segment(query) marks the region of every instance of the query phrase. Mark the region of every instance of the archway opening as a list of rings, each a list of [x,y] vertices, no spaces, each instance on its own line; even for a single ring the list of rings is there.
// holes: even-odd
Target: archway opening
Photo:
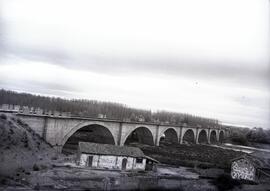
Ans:
[[[207,138],[207,134],[205,130],[201,130],[199,134],[198,141],[198,143],[208,143]]]
[[[195,143],[195,136],[193,130],[189,129],[184,133],[183,140],[182,142],[185,143]]]
[[[122,170],[126,170],[127,162],[127,158],[124,158],[122,161]]]
[[[153,136],[151,132],[148,128],[144,127],[140,127],[138,128],[137,128],[130,133],[125,142],[124,145],[128,145],[141,144],[151,145],[154,146]]]
[[[224,132],[222,130],[219,135],[219,141],[220,143],[224,143],[225,139]]]
[[[210,143],[212,144],[216,144],[217,142],[217,136],[216,131],[211,131],[210,138]]]
[[[170,128],[171,129],[167,129],[164,133],[162,137],[161,136],[159,144],[162,145],[173,144],[178,143],[178,140],[177,133],[174,129]]]
[[[86,126],[81,128],[71,135],[63,146],[62,153],[67,154],[73,154],[77,152],[78,142],[92,142],[106,144],[111,144],[115,145],[115,142],[113,136],[109,130],[105,127],[100,125],[94,124],[92,125]]]

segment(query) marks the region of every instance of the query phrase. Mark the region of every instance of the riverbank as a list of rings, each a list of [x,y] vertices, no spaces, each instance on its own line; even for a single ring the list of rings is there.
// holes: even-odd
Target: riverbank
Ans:
[[[157,167],[156,171],[144,171],[134,172],[101,170],[86,168],[78,168],[66,166],[50,168],[51,169],[44,169],[37,171],[33,171],[27,174],[22,172],[19,176],[20,180],[14,181],[14,179],[6,179],[4,183],[1,179],[0,190],[6,191],[15,190],[25,190],[29,191],[38,190],[46,191],[73,190],[81,191],[92,190],[160,190],[199,191],[209,191],[232,190],[236,191],[240,190],[259,191],[267,190],[269,188],[269,184],[261,184],[257,185],[247,184],[242,184],[241,182],[230,179],[230,175],[223,170],[215,168],[204,169],[196,168],[198,169],[183,167],[175,167],[167,165],[161,165]]]
[[[164,165],[159,165],[154,173],[153,171],[146,172],[146,171],[135,172],[115,171],[89,169],[85,168],[63,167],[57,167],[50,169],[45,169],[38,171],[31,172],[30,174],[21,174],[21,180],[16,182],[19,185],[26,185],[21,189],[41,190],[147,190],[151,189],[158,190],[180,190],[184,191],[191,190],[217,190],[216,186],[208,179],[203,179],[199,178],[199,174],[196,172],[192,172],[192,169],[184,167],[175,167]],[[6,190],[11,189],[13,185],[2,185],[1,190]]]

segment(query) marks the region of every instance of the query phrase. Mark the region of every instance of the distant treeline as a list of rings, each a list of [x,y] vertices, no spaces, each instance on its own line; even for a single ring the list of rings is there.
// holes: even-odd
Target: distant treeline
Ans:
[[[58,111],[63,112],[71,112],[71,114],[75,116],[90,117],[98,117],[99,114],[106,115],[106,118],[112,119],[127,120],[134,121],[157,122],[176,124],[186,123],[192,125],[203,125],[201,126],[213,125],[218,126],[218,120],[214,119],[205,118],[183,113],[181,113],[162,111],[152,112],[151,110],[147,110],[131,108],[123,104],[116,103],[110,102],[105,102],[93,100],[78,99],[74,99],[70,100],[56,97],[49,97],[29,94],[27,93],[21,93],[0,89],[0,104],[10,104],[24,106],[34,107],[38,107],[44,110]]]
[[[260,128],[255,127],[251,129],[246,135],[246,136],[248,140],[248,141],[253,142],[261,143],[270,144],[270,131],[268,128],[267,130]]]
[[[270,130],[268,129],[264,129],[259,127],[255,127],[251,129],[249,128],[231,127],[231,141],[234,143],[244,145],[249,145],[249,143],[257,143],[270,144]]]

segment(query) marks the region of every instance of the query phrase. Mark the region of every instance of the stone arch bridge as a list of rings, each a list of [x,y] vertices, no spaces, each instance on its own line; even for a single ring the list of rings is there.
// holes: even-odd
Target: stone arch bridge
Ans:
[[[139,140],[138,141],[146,144],[158,146],[163,139],[171,142],[180,143],[180,144],[184,142],[186,137],[189,135],[194,143],[200,143],[204,137],[205,143],[210,144],[220,142],[229,135],[229,128],[216,127],[188,126],[186,124],[180,125],[161,124],[141,122],[131,122],[98,118],[67,117],[61,116],[54,116],[40,115],[16,113],[15,115],[27,124],[37,133],[60,152],[61,152],[66,142],[77,132],[86,128],[90,131],[93,132],[96,139],[100,137],[99,142],[113,144],[122,146],[128,143],[131,137],[136,135]]]

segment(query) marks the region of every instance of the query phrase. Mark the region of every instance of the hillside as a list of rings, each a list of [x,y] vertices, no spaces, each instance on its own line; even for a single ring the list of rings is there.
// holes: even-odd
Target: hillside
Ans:
[[[20,120],[15,117],[11,115],[0,114],[0,176],[11,176],[20,171],[27,173],[32,170],[36,170],[50,166],[51,160],[55,158],[56,154],[53,148],[47,143],[43,139]]]

